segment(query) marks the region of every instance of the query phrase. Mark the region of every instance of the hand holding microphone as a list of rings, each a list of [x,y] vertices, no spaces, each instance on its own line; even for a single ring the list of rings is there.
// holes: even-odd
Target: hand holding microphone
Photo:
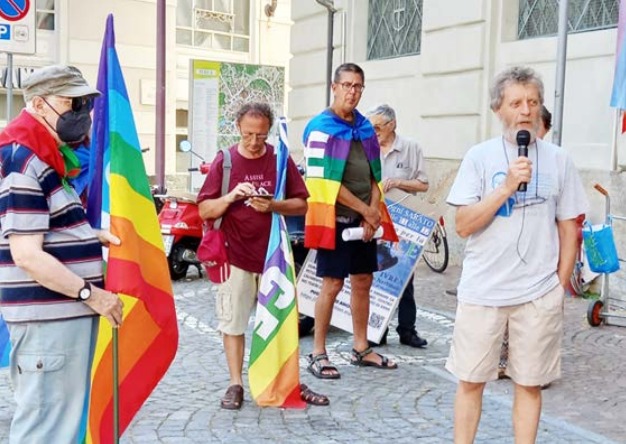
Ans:
[[[528,146],[530,142],[530,135],[529,131],[525,130],[521,130],[516,134],[516,139],[518,146],[518,157],[528,157]],[[523,192],[527,192],[527,182],[523,182],[518,185],[518,191]]]

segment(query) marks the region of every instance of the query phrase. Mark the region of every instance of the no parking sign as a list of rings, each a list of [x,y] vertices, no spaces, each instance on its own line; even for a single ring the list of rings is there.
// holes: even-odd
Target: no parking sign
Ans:
[[[36,32],[36,12],[31,0],[0,0],[0,52],[12,53],[31,54],[35,54]]]

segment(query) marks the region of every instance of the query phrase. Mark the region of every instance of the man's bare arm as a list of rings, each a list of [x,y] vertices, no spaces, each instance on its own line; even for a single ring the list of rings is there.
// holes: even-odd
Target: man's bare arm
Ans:
[[[569,283],[575,264],[578,247],[578,228],[576,224],[576,219],[569,219],[567,220],[557,221],[558,234],[559,238],[559,260],[557,268],[557,273],[562,286],[566,287]]]
[[[386,192],[393,188],[397,188],[409,193],[424,192],[429,189],[429,185],[427,182],[423,182],[418,179],[408,179],[390,178],[383,181],[383,188],[384,192]]]
[[[77,298],[79,291],[84,286],[84,279],[74,273],[54,257],[43,250],[43,235],[14,235],[9,236],[10,251],[16,266],[22,269],[42,286],[71,298]],[[117,295],[103,289],[92,287],[92,296],[84,303],[91,307],[95,312],[107,318],[114,327],[122,324],[122,303]]]
[[[482,229],[491,223],[497,211],[517,190],[520,183],[529,181],[531,173],[531,162],[525,157],[519,157],[511,162],[505,181],[501,185],[479,202],[472,204],[458,207],[456,213],[456,230],[459,235],[464,238]]]

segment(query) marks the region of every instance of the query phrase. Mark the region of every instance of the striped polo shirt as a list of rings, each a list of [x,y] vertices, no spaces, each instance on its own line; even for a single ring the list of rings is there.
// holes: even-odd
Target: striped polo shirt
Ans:
[[[53,256],[77,275],[99,287],[103,287],[102,266],[102,247],[88,221],[80,200],[73,188],[66,189],[61,182],[61,177],[49,166],[42,161],[27,147],[14,143],[0,147],[0,307],[5,321],[10,322],[56,320],[96,315],[94,311],[85,304],[42,286],[14,263],[9,246],[9,235],[43,235],[43,250]]]

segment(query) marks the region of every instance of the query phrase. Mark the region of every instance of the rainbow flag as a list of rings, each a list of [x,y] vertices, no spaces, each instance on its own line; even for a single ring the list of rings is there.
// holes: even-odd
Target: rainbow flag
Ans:
[[[8,329],[1,315],[0,316],[0,368],[9,366],[9,357],[11,346],[9,338],[9,334]]]
[[[626,45],[624,41],[626,37],[626,1],[620,1],[619,10],[618,33],[617,39],[616,58],[613,85],[610,106],[622,110],[626,110]],[[626,131],[626,114],[622,113],[622,133]]]
[[[163,376],[174,358],[179,340],[172,288],[161,236],[126,88],[115,48],[113,16],[108,15],[101,56],[97,87],[103,95],[96,100],[90,173],[94,181],[90,183],[88,208],[93,226],[110,227],[111,232],[121,239],[121,246],[110,246],[105,277],[106,289],[118,293],[124,302],[124,319],[119,331],[119,377],[120,435],[125,430],[134,416]],[[102,320],[94,355],[86,442],[113,443],[113,419],[112,330],[108,322]]]
[[[249,383],[252,396],[259,406],[270,406],[290,408],[303,408],[307,405],[300,397],[299,361],[298,313],[296,303],[295,270],[293,256],[284,218],[277,213],[273,213],[271,230],[264,271],[261,279],[249,363]],[[280,139],[277,150],[277,181],[275,195],[277,200],[284,199],[286,182],[287,161],[289,157],[285,117],[279,120],[279,135]]]

